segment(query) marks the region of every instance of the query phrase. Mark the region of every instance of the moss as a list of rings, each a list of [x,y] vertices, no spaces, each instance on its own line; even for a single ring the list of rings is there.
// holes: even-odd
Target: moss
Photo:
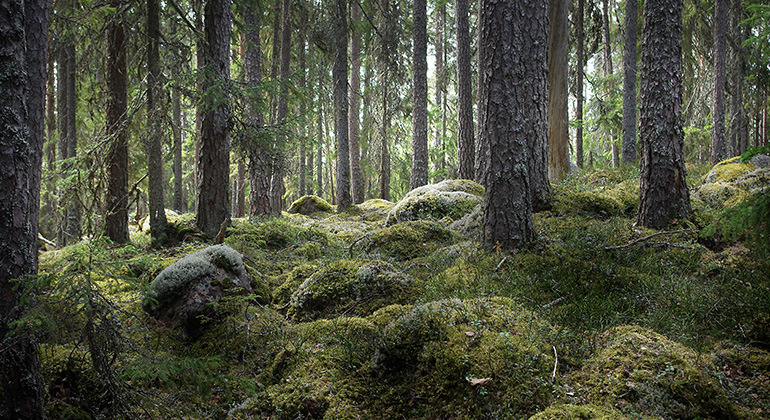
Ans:
[[[295,214],[297,213],[305,215],[310,215],[317,212],[332,212],[333,208],[327,201],[315,195],[307,195],[295,200],[287,211],[289,213]]]
[[[533,416],[529,420],[613,420],[627,420],[630,419],[619,412],[608,408],[589,404],[585,405],[556,404]]]
[[[446,180],[436,184],[427,185],[412,190],[400,201],[394,207],[387,217],[385,225],[392,225],[399,222],[418,220],[432,220],[437,221],[447,217],[452,220],[456,220],[471,212],[483,199],[484,188],[470,180]]]
[[[702,201],[708,209],[715,210],[728,206],[728,202],[742,202],[749,196],[746,192],[730,184],[718,182],[705,184],[697,189],[693,194],[693,198]]]
[[[683,346],[647,329],[635,326],[624,326],[611,329],[600,337],[600,351],[585,363],[581,371],[572,377],[578,389],[583,391],[588,401],[607,406],[621,406],[630,411],[641,414],[666,418],[741,418],[739,410],[728,400],[724,392],[714,380],[706,373],[714,368],[706,358]]]
[[[704,178],[704,183],[724,182],[727,183],[733,182],[741,176],[754,170],[758,167],[750,163],[740,163],[740,157],[735,157],[718,163],[712,169]]]
[[[385,305],[402,301],[409,291],[409,279],[385,262],[365,262],[353,260],[337,260],[306,279],[295,291],[292,295],[290,303],[289,316],[299,320],[309,320],[342,314],[364,316]]]
[[[249,249],[257,248],[272,251],[281,250],[290,246],[311,241],[319,242],[323,246],[328,245],[330,240],[325,231],[312,226],[302,226],[286,218],[276,218],[263,220],[257,219],[244,224],[233,230],[226,240],[227,244],[247,255],[251,253]]]
[[[770,414],[770,356],[769,352],[755,348],[725,342],[717,346],[713,351],[713,362],[716,369],[711,374],[717,377],[731,400],[747,409],[747,418],[767,418]]]
[[[307,278],[317,271],[318,266],[313,264],[302,264],[293,268],[290,274],[281,285],[274,290],[273,295],[276,303],[281,304],[289,303],[292,295]]]
[[[555,202],[552,211],[556,213],[565,214],[593,214],[601,216],[609,216],[621,214],[626,206],[616,197],[610,194],[602,192],[586,191],[579,191],[575,192],[569,191],[559,193],[555,197]]]
[[[426,221],[414,221],[400,223],[377,231],[372,235],[370,247],[381,252],[385,255],[400,260],[407,260],[422,256],[426,256],[447,245],[452,239],[452,234],[446,227],[436,222]]]
[[[111,401],[102,383],[91,364],[89,355],[83,351],[67,346],[53,345],[55,346],[43,346],[40,351],[40,358],[41,368],[46,374],[48,398],[46,402],[46,409],[50,418],[69,420],[91,419],[103,410],[108,409]]]
[[[377,221],[385,219],[390,211],[392,210],[395,204],[389,201],[381,199],[371,199],[357,205],[357,207],[361,212],[361,219],[368,221]]]
[[[508,298],[436,301],[415,307],[386,326],[374,354],[373,363],[378,385],[373,389],[379,397],[374,401],[375,411],[389,418],[470,418],[495,417],[517,418],[534,413],[548,405],[551,399],[550,371],[553,367],[550,347],[541,341],[543,331],[551,328],[530,313],[514,304]]]

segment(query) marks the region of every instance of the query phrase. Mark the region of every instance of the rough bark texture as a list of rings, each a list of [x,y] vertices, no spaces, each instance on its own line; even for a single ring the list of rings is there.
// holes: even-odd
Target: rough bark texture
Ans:
[[[568,21],[569,7],[568,0],[550,0],[549,2],[548,75],[549,98],[548,105],[548,141],[549,145],[548,164],[548,171],[549,179],[554,182],[561,180],[570,171],[569,152],[568,78],[568,38],[569,32]]]
[[[317,189],[316,195],[322,198],[323,190],[323,160],[322,162],[323,150],[324,139],[323,130],[323,107],[319,105],[318,120],[318,140],[319,142],[317,150],[317,166],[316,179]]]
[[[613,74],[613,69],[611,44],[610,33],[609,4],[610,0],[602,0],[602,14],[603,28],[604,55],[603,63],[604,75],[609,81]],[[612,157],[612,164],[615,169],[619,166],[619,153],[611,127],[607,133],[606,142],[611,147]],[[609,100],[610,91],[605,92],[605,100]]]
[[[412,189],[428,184],[428,159],[427,140],[428,136],[427,119],[427,25],[426,0],[414,0],[413,16],[414,25],[413,34],[413,92],[412,161],[410,187]]]
[[[585,0],[578,0],[577,33],[577,57],[578,67],[577,71],[576,117],[577,121],[576,134],[576,145],[575,149],[576,159],[576,163],[579,168],[583,168],[584,165],[583,139],[583,108],[584,98],[583,73],[585,60],[584,55],[584,16]]]
[[[479,84],[485,87],[480,101],[485,119],[479,141],[488,144],[488,163],[485,186],[483,236],[486,249],[518,249],[533,240],[531,169],[531,137],[545,144],[547,133],[547,56],[548,6],[547,0],[533,0],[513,1],[481,0],[480,5],[481,34],[480,43],[483,47],[479,60],[483,67]]]
[[[388,134],[390,122],[390,116],[387,105],[388,103],[388,71],[385,70],[382,77],[382,123],[380,127],[381,144],[380,165],[381,176],[380,177],[380,198],[386,200],[390,200],[390,160],[388,140],[387,136]]]
[[[67,142],[68,138],[67,127],[67,84],[66,82],[68,70],[67,50],[62,43],[57,50],[57,122],[58,144],[58,152],[60,163],[59,171],[62,182],[66,177],[65,167],[63,162],[67,157]],[[57,235],[57,243],[60,248],[66,245],[66,191],[59,188],[59,203],[63,205],[60,211],[60,216],[58,220]]]
[[[307,128],[303,126],[299,128],[300,132],[299,139],[300,152],[299,153],[299,176],[298,195],[301,196],[305,195],[307,180],[306,173],[307,169],[306,164],[306,154],[307,156],[306,140]],[[301,33],[301,37],[298,50],[298,56],[300,76],[300,90],[304,92],[307,84],[306,75],[306,37],[304,29]],[[300,100],[299,110],[299,114],[303,116],[306,114],[305,102]]]
[[[727,61],[733,64],[732,98],[730,115],[732,115],[731,122],[728,126],[730,131],[730,142],[736,155],[744,153],[748,146],[748,127],[743,95],[744,89],[746,70],[746,53],[742,45],[749,36],[750,30],[749,25],[741,25],[740,22],[744,19],[743,8],[740,2],[733,2],[730,15],[730,29],[732,33],[731,39],[735,41],[730,43],[731,58]]]
[[[129,241],[128,220],[128,152],[126,129],[127,88],[126,83],[126,54],[124,28],[122,18],[118,14],[107,17],[106,36],[107,43],[106,68],[107,102],[105,120],[107,134],[111,139],[107,158],[108,174],[108,182],[106,202],[105,233],[113,242],[122,243]],[[116,7],[120,4],[118,0],[114,0],[112,5]]]
[[[165,214],[164,195],[164,180],[163,161],[161,148],[162,124],[162,114],[165,108],[160,101],[163,96],[161,86],[161,76],[159,47],[160,39],[160,9],[159,0],[147,0],[147,24],[148,46],[147,58],[148,78],[148,112],[147,116],[148,132],[147,140],[148,170],[148,185],[149,213],[151,237],[155,241],[160,240],[166,229],[167,221]]]
[[[175,210],[181,213],[186,211],[186,199],[183,187],[182,150],[182,124],[181,111],[180,94],[178,89],[172,87],[172,121],[173,143],[173,168],[174,186],[173,205]]]
[[[477,39],[478,51],[477,67],[479,81],[477,91],[477,138],[480,140],[476,142],[474,169],[474,180],[478,183],[484,185],[486,172],[487,162],[488,143],[481,140],[481,134],[485,129],[484,124],[487,117],[484,115],[485,109],[482,99],[485,95],[486,86],[481,83],[482,75],[486,72],[485,67],[485,62],[481,58],[486,54],[485,49],[488,47],[481,42],[482,33],[486,30],[484,26],[486,23],[481,17],[482,10],[479,6],[478,27],[478,35]]]
[[[361,61],[360,58],[360,35],[353,25],[351,32],[350,61],[351,68],[350,77],[349,114],[349,131],[348,129],[351,181],[351,191],[353,203],[363,203],[365,191],[360,163],[359,128],[359,116],[360,74]],[[357,2],[351,3],[351,19],[355,22],[360,21],[360,8]]]
[[[0,419],[44,419],[43,385],[40,380],[36,343],[24,330],[12,335],[13,327],[11,323],[20,318],[23,308],[19,305],[21,290],[15,280],[37,273],[37,232],[43,136],[43,119],[48,18],[48,3],[44,0],[10,0],[0,3],[0,124],[0,346],[0,383],[2,387],[0,394]]]
[[[335,59],[333,67],[334,103],[335,127],[334,125],[337,151],[337,166],[336,170],[337,192],[337,211],[345,211],[352,203],[352,198],[350,194],[350,171],[348,133],[347,61],[347,0],[337,0],[335,10]]]
[[[441,109],[441,124],[437,124],[435,130],[435,139],[433,145],[434,149],[439,151],[436,166],[438,176],[442,178],[445,165],[443,138],[445,130],[444,116],[445,117],[444,97],[443,93],[445,76],[444,61],[444,31],[446,12],[446,5],[442,2],[435,11],[436,24],[435,53],[435,96],[436,100],[435,105]],[[434,182],[438,182],[434,178]]]
[[[710,163],[715,164],[724,159],[725,155],[725,69],[726,47],[726,28],[727,0],[715,0],[714,31],[714,88],[712,113],[713,123],[711,146]]]
[[[288,81],[291,71],[290,67],[291,47],[291,0],[283,0],[282,4],[281,23],[280,58],[280,70],[281,88],[277,103],[276,117],[275,121],[280,125],[285,125],[288,114]],[[284,175],[284,159],[282,147],[288,140],[284,127],[276,137],[276,145],[273,156],[270,193],[271,205],[271,209],[274,215],[280,215],[283,208],[283,196],[285,192]]]
[[[246,101],[246,113],[251,134],[247,151],[249,161],[248,168],[248,175],[250,186],[249,200],[250,204],[249,212],[250,216],[263,216],[271,214],[269,191],[270,185],[270,169],[269,160],[263,144],[258,138],[258,134],[264,125],[264,118],[260,110],[255,107],[253,101]],[[254,9],[247,6],[244,10],[245,38],[244,58],[245,68],[245,79],[250,89],[255,89],[262,80],[260,31],[261,23]]]
[[[230,119],[229,98],[231,21],[230,0],[208,0],[205,5],[204,18],[206,45],[206,52],[204,112],[201,126],[200,179],[196,224],[200,230],[212,236],[217,234],[223,222],[228,221],[230,216],[229,171],[229,149]]]
[[[648,0],[644,12],[644,20],[642,46],[640,96],[640,137],[641,161],[640,202],[637,223],[643,226],[659,229],[664,228],[675,218],[686,217],[690,212],[689,194],[685,180],[685,167],[682,153],[683,137],[681,118],[682,87],[681,82],[681,41],[683,0]]]
[[[458,145],[459,177],[465,179],[474,179],[475,149],[472,94],[472,82],[468,0],[456,0],[455,5],[456,9],[455,13],[457,45],[457,78],[458,100]]]
[[[637,0],[627,0],[626,5],[624,50],[623,107],[622,134],[622,164],[629,164],[637,160],[636,151],[636,57],[637,35]]]

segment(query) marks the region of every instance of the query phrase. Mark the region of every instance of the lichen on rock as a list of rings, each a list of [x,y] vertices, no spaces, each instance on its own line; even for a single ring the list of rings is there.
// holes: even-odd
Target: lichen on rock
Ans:
[[[446,180],[439,183],[427,185],[416,188],[408,193],[394,207],[389,213],[386,219],[386,225],[392,225],[400,222],[416,220],[432,220],[437,221],[448,217],[452,220],[456,220],[471,212],[477,205],[483,201],[484,189],[481,185],[469,180]]]

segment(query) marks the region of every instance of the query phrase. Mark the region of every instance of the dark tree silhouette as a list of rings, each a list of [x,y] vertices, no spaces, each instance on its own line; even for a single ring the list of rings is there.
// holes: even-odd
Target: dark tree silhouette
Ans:
[[[636,153],[636,57],[637,35],[637,0],[627,0],[626,5],[624,50],[623,103],[622,138],[622,163],[626,164],[634,162],[637,158]]]
[[[428,139],[427,116],[427,25],[426,0],[414,0],[413,19],[414,24],[413,35],[413,91],[412,162],[412,168],[410,186],[413,189],[428,183],[428,154],[427,145]]]
[[[456,0],[455,5],[456,9],[455,13],[457,46],[457,78],[458,100],[458,145],[459,177],[465,179],[474,179],[475,147],[473,114],[471,60],[468,0]]]
[[[337,211],[343,211],[352,205],[352,198],[350,194],[350,171],[348,133],[347,58],[347,46],[348,42],[347,27],[347,0],[336,0],[334,24],[335,40],[335,58],[332,73],[334,89],[333,94],[335,123],[334,129],[337,151],[337,166],[336,170],[337,182]]]

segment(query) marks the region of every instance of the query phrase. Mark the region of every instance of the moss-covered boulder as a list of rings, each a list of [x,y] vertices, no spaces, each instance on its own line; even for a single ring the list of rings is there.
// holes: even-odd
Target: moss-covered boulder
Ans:
[[[360,212],[360,217],[366,221],[375,221],[384,220],[395,205],[395,204],[387,200],[379,199],[371,199],[357,205],[356,205]]]
[[[436,184],[431,184],[416,188],[408,193],[403,199],[399,201],[389,213],[386,220],[386,225],[392,225],[400,222],[416,220],[432,220],[436,221],[448,218],[452,220],[456,220],[469,213],[483,200],[484,188],[480,185],[470,180],[446,180]]]
[[[293,202],[287,212],[294,214],[311,215],[318,212],[332,212],[333,208],[329,203],[322,198],[315,195],[306,195]]]
[[[624,181],[610,188],[602,188],[583,191],[566,190],[557,191],[554,198],[554,205],[552,211],[559,214],[608,216],[631,215],[638,209],[639,181]]]
[[[648,329],[636,326],[621,326],[609,330],[600,337],[598,352],[584,364],[583,369],[571,377],[572,383],[589,402],[606,406],[623,408],[625,412],[632,412],[640,415],[682,419],[700,418],[709,419],[730,419],[743,418],[741,413],[729,399],[715,378],[709,376],[708,372],[713,372],[714,367],[708,358],[686,347]]]
[[[411,280],[389,264],[381,261],[366,262],[358,260],[343,260],[333,262],[327,266],[316,271],[302,282],[292,294],[290,302],[289,316],[295,319],[304,321],[341,315],[350,316],[367,316],[379,308],[394,303],[402,303],[407,295]]]
[[[242,262],[242,255],[226,245],[214,245],[180,259],[163,270],[150,285],[152,298],[144,303],[144,309],[159,320],[181,326],[185,334],[190,338],[197,338],[203,333],[206,319],[214,318],[217,314],[213,303],[219,302],[224,296],[252,294],[253,290],[251,286],[253,279]]]
[[[458,232],[461,236],[472,239],[476,239],[480,238],[483,221],[483,203],[479,203],[471,212],[456,220],[449,225],[449,228],[453,231]]]
[[[757,169],[757,166],[751,163],[740,163],[740,157],[735,157],[723,161],[716,164],[703,179],[704,183],[724,182],[727,183],[733,182],[741,176]]]
[[[543,341],[544,333],[551,328],[533,314],[504,298],[467,300],[442,300],[417,306],[399,316],[383,329],[371,363],[378,383],[372,390],[378,396],[373,405],[382,418],[519,418],[536,413],[549,405],[552,397],[551,372],[553,368],[553,358],[550,346]]]
[[[529,420],[621,420],[628,420],[629,418],[615,410],[605,407],[588,404],[586,405],[556,404],[537,414],[529,418]]]
[[[390,257],[399,260],[408,260],[429,255],[442,247],[449,245],[453,237],[451,231],[443,225],[437,222],[422,220],[420,221],[404,222],[375,231],[369,239],[366,250],[379,252],[385,257]]]

